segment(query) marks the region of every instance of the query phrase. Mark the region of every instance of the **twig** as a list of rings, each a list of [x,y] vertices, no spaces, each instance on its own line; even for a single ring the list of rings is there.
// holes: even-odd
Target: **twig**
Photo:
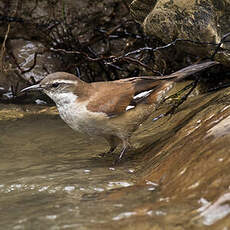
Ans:
[[[213,45],[215,46],[219,44],[214,43],[204,42],[200,42],[184,39],[178,39],[180,38],[174,40],[174,41],[163,46],[158,47],[154,48],[150,47],[143,47],[133,51],[129,52],[124,55],[117,57],[117,59],[121,59],[121,58],[135,54],[137,54],[147,50],[148,51],[155,52],[159,50],[165,49],[170,47],[176,45],[176,43],[181,42],[188,42],[196,44],[205,45]]]
[[[225,41],[226,38],[230,36],[230,32],[226,34],[222,37],[222,38],[220,42],[217,46],[213,54],[210,59],[213,60],[218,51],[221,47],[221,46]]]
[[[31,67],[30,66],[27,70],[23,70],[22,69],[21,74],[27,73],[25,72],[30,72],[35,66],[36,65],[37,57],[38,53],[36,52],[35,51],[34,57],[34,61]]]
[[[73,50],[69,51],[64,49],[50,48],[51,51],[58,52],[63,52],[67,54],[75,54],[84,56],[87,60],[92,61],[99,61],[107,59],[104,57],[93,58],[89,57],[87,53],[79,51],[71,51]]]
[[[197,79],[192,83],[193,85],[187,94],[186,94],[180,99],[178,103],[177,103],[168,111],[163,115],[166,116],[170,114],[173,114],[178,107],[185,101],[186,101],[188,97],[193,91],[196,87],[198,83],[199,80]]]
[[[121,58],[121,60],[123,60],[137,64],[151,71],[152,72],[162,76],[164,74],[162,74],[158,71],[154,70],[149,66],[143,63],[137,59],[129,57],[126,56],[126,57]]]
[[[172,108],[165,113],[161,114],[158,116],[153,118],[152,121],[154,122],[160,119],[161,118],[166,116],[170,114],[170,115],[174,113],[177,108],[184,102],[196,87],[198,83],[198,78],[197,80],[188,85],[181,90],[175,94],[169,97],[164,99],[162,102],[162,103],[169,98],[174,97],[172,96],[177,95],[183,91],[184,91],[191,87],[191,88],[188,93],[183,96],[179,101],[178,103],[174,104]]]
[[[51,51],[58,52],[63,52],[69,54],[75,54],[84,56],[88,61],[98,62],[101,61],[105,61],[104,64],[109,65],[119,70],[123,70],[120,67],[113,64],[114,63],[118,61],[125,61],[134,63],[139,65],[147,69],[153,71],[151,72],[155,73],[159,75],[163,75],[158,71],[156,71],[152,69],[152,68],[138,60],[139,59],[135,59],[127,56],[114,57],[116,56],[102,57],[98,57],[94,58],[90,57],[89,56],[87,53],[80,51],[69,51],[62,49],[60,49],[50,48]],[[113,61],[110,61],[111,60]]]
[[[0,63],[2,73],[4,71],[4,67],[3,60],[5,52],[5,47],[8,36],[10,29],[11,25],[9,22],[7,29],[4,39],[3,43],[2,44],[0,55]]]
[[[184,92],[188,89],[192,87],[194,84],[194,82],[192,82],[192,83],[185,86],[185,87],[174,94],[165,98],[163,101],[164,102],[169,99],[172,98],[177,98],[178,97]]]
[[[23,70],[21,66],[18,64],[16,59],[13,53],[10,53],[11,58],[12,57],[15,64],[20,71],[20,74],[23,74],[30,71],[35,67],[37,59],[37,55],[42,53],[35,52],[34,56],[34,60],[32,66],[25,70]]]

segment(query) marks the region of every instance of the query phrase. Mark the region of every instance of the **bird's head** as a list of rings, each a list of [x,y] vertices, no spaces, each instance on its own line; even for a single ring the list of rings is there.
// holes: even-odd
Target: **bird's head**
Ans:
[[[47,75],[40,83],[27,87],[20,91],[22,92],[31,91],[42,91],[46,94],[57,104],[69,103],[73,102],[79,97],[80,89],[84,83],[78,78],[75,75],[63,72],[58,72]]]

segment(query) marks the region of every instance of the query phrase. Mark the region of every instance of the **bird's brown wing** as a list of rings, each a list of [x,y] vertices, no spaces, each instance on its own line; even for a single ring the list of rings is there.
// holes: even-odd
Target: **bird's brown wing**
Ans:
[[[90,111],[97,112],[102,112],[110,116],[115,116],[121,114],[121,113],[131,109],[134,109],[137,104],[144,101],[148,103],[152,103],[156,102],[157,98],[161,98],[172,86],[174,81],[180,80],[197,72],[201,71],[210,67],[218,64],[218,62],[212,61],[209,61],[189,66],[167,76],[158,77],[156,76],[147,76],[130,78],[118,80],[111,82],[99,82],[91,84],[94,93],[90,96],[89,101],[87,107]]]
[[[121,113],[134,108],[141,100],[149,95],[160,82],[152,79],[145,79],[147,78],[142,79],[138,77],[136,78],[132,78],[110,82],[96,83],[92,83],[94,93],[90,98],[87,107],[90,111],[95,112],[102,112],[110,116],[115,116],[121,114]]]

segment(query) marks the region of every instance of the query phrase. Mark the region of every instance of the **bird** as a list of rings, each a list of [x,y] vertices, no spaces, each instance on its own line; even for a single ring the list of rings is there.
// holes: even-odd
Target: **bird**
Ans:
[[[175,83],[193,74],[211,67],[220,63],[213,61],[206,61],[198,64],[194,64],[166,76],[142,76],[111,81],[107,81],[87,83],[76,76],[66,72],[57,72],[49,74],[36,84],[22,89],[21,92],[25,92],[33,90],[40,90],[49,96],[56,104],[60,116],[73,130],[93,136],[99,136],[104,138],[109,143],[110,149],[102,155],[113,153],[119,144],[123,144],[119,155],[115,161],[120,161],[125,153],[131,149],[130,139],[135,130],[152,114],[156,107],[165,97],[167,92],[173,87]]]

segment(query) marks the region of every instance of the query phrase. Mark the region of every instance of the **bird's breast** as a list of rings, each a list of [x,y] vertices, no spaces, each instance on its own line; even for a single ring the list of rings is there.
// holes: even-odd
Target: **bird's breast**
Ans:
[[[103,113],[97,112],[90,112],[87,108],[87,103],[85,102],[81,102],[77,103],[70,103],[61,105],[57,105],[58,110],[61,118],[74,130],[79,131],[85,133],[89,135],[92,135],[98,132],[101,127],[103,127],[103,123],[109,118]]]

